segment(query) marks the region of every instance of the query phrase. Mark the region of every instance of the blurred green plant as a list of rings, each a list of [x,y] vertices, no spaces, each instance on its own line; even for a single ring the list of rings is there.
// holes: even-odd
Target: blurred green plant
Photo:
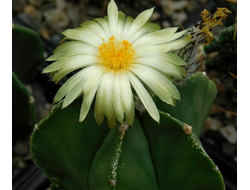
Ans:
[[[34,99],[23,84],[18,78],[15,74],[16,73],[12,72],[12,127],[13,131],[12,136],[13,134],[13,138],[12,140],[14,141],[21,138],[27,138],[31,133],[34,127],[36,120],[35,108],[34,103]]]
[[[24,84],[31,82],[37,73],[39,65],[43,62],[44,54],[43,45],[39,36],[37,32],[29,28],[13,24],[12,33],[12,96],[12,119],[13,137],[13,141],[22,138],[27,138],[31,134],[36,122],[36,113],[34,103],[34,98],[30,94]]]
[[[35,31],[26,27],[15,24],[12,30],[12,69],[16,74],[17,75],[21,82],[26,83],[31,82],[34,78],[37,73],[39,65],[44,62],[44,52],[43,45],[38,33]]]

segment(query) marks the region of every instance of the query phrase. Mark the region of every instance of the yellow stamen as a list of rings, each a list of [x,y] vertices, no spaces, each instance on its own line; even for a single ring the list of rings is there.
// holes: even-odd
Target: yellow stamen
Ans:
[[[213,14],[212,14],[208,11],[205,9],[201,14],[201,16],[203,20],[201,31],[203,31],[206,35],[205,43],[204,46],[212,42],[213,36],[211,32],[210,33],[210,29],[218,25],[223,25],[221,21],[226,18],[231,11],[230,11],[226,8],[217,8],[217,11]]]
[[[104,65],[110,68],[111,69],[117,70],[126,68],[127,67],[132,63],[133,59],[134,51],[132,48],[132,46],[128,41],[124,40],[122,42],[120,41],[116,41],[114,36],[111,36],[106,44],[104,41],[101,46],[97,47],[99,48],[100,55],[102,59]],[[105,41],[105,39],[102,40]]]

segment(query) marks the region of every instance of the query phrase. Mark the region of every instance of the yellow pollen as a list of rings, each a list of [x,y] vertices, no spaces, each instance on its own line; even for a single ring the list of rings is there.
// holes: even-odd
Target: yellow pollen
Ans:
[[[104,37],[103,40],[104,41],[101,46],[97,47],[99,48],[100,55],[102,59],[104,65],[110,68],[115,70],[124,69],[130,65],[132,63],[133,59],[134,51],[132,48],[132,46],[128,41],[124,40],[122,42],[120,41],[116,41],[114,36],[111,36],[106,44]]]
[[[208,11],[205,9],[201,14],[201,16],[203,20],[201,31],[203,31],[206,35],[205,43],[204,46],[212,42],[213,36],[211,32],[210,33],[210,29],[218,25],[223,25],[221,21],[227,17],[229,13],[232,13],[226,8],[217,8],[217,11],[213,14],[212,14]]]

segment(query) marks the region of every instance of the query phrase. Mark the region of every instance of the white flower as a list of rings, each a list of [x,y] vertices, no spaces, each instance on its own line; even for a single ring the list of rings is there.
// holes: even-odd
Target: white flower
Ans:
[[[148,20],[152,14],[153,8],[143,12],[134,19],[130,17],[126,17],[122,12],[118,10],[117,6],[113,0],[111,0],[107,9],[108,16],[104,18],[97,18],[91,21],[87,21],[81,24],[81,28],[69,29],[63,32],[66,37],[62,40],[71,40],[57,47],[55,54],[48,58],[47,61],[56,61],[43,70],[43,73],[50,73],[54,74],[53,81],[57,82],[69,73],[77,69],[81,69],[66,82],[59,90],[54,98],[54,102],[57,102],[64,98],[63,103],[63,109],[71,103],[80,95],[83,94],[83,101],[80,113],[79,122],[84,120],[95,97],[95,107],[94,112],[95,118],[98,124],[102,123],[105,114],[111,128],[115,126],[117,120],[122,124],[125,120],[131,127],[134,119],[134,102],[133,93],[137,94],[150,115],[155,121],[159,122],[159,114],[156,106],[147,89],[148,89],[156,95],[163,101],[173,106],[175,99],[180,100],[180,95],[177,89],[173,83],[171,77],[180,78],[186,73],[180,65],[187,65],[180,57],[170,52],[183,47],[190,41],[190,36],[181,38],[186,31],[176,33],[177,27],[160,30],[160,26],[156,24],[148,22]]]

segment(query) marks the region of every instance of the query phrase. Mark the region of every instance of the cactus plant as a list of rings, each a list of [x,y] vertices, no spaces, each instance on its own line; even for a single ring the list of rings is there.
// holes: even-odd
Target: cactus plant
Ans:
[[[192,74],[197,67],[196,56],[198,45],[203,43],[208,44],[212,41],[213,36],[209,29],[220,24],[230,12],[227,8],[219,8],[213,16],[207,9],[202,12],[202,21],[195,25],[190,29],[176,33],[177,28],[169,28],[160,30],[159,26],[148,21],[153,12],[153,8],[144,11],[135,18],[127,17],[118,8],[115,2],[111,0],[107,7],[107,17],[96,19],[82,23],[79,28],[65,30],[61,44],[46,61],[55,61],[43,70],[43,73],[49,73],[55,83],[73,71],[78,70],[59,90],[55,96],[54,101],[55,105],[49,116],[36,125],[30,141],[31,155],[38,167],[45,173],[52,183],[51,189],[77,190],[86,189],[115,189],[122,190],[131,189],[196,190],[221,190],[225,189],[222,176],[215,164],[206,153],[199,140],[199,136],[216,94],[216,85],[203,73]]]
[[[100,126],[95,122],[94,115],[93,105],[84,122],[78,123],[78,114],[81,104],[81,99],[77,99],[66,108],[62,109],[62,102],[58,103],[53,109],[49,116],[37,124],[31,137],[31,155],[38,167],[45,173],[52,183],[51,189],[79,190],[84,189],[109,189],[113,188],[118,190],[127,189],[164,189],[207,190],[221,190],[225,189],[223,179],[217,167],[204,150],[198,138],[204,123],[216,94],[216,85],[211,81],[202,73],[196,73],[189,78],[185,83],[178,87],[182,98],[181,102],[177,102],[176,107],[172,107],[156,99],[157,106],[161,109],[160,114],[161,119],[159,124],[155,121],[146,113],[136,113],[135,120],[133,127],[127,130],[122,139],[121,132],[117,130],[119,125],[112,129],[108,127],[107,122],[103,122]]]
[[[15,140],[19,138],[23,138],[27,137],[31,134],[35,124],[36,120],[35,108],[34,103],[34,99],[23,84],[18,78],[14,72],[12,72],[12,122],[13,136],[13,140]]]
[[[30,82],[35,76],[37,73],[37,69],[40,64],[43,63],[44,58],[44,54],[43,45],[38,33],[35,31],[26,27],[15,24],[12,30],[12,68],[12,69],[16,74],[20,80],[21,82],[26,83]]]
[[[37,73],[37,69],[39,65],[43,62],[44,56],[43,44],[37,32],[29,28],[13,24],[12,33],[12,49],[13,47],[12,56],[12,92],[13,96],[12,101],[12,110],[13,136],[13,140],[18,140],[16,139],[28,137],[31,133],[34,127],[36,120],[36,116],[34,102],[34,98],[30,94],[24,85],[32,81]]]

